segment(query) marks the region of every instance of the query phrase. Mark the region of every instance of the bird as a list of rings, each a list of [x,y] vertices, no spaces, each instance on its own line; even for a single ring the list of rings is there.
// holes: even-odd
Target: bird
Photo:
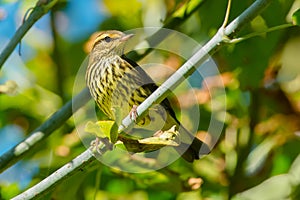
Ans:
[[[113,107],[121,108],[122,112],[122,117],[128,116],[129,112],[131,117],[136,118],[135,108],[139,105],[157,89],[158,87],[147,73],[134,61],[128,58],[124,53],[124,49],[126,44],[135,34],[126,34],[117,30],[108,30],[106,31],[101,31],[94,40],[90,54],[85,76],[86,84],[89,89],[90,93],[100,110],[110,119],[115,120],[116,118]],[[170,101],[166,98],[160,103],[158,108],[154,109],[157,116],[158,116],[164,121],[160,128],[163,131],[168,130],[175,125],[179,128],[179,133],[184,140],[178,147],[174,147],[186,161],[191,162],[199,158],[203,155],[210,153],[210,149],[207,144],[203,142],[184,128],[176,117],[175,113],[171,106]],[[151,124],[158,117],[153,117],[149,116],[150,110],[137,124],[143,127]]]

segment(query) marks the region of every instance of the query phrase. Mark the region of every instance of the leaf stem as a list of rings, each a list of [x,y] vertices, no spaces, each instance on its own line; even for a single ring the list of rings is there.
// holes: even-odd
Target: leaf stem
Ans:
[[[228,3],[225,16],[224,21],[221,27],[225,28],[228,22],[229,17],[230,13],[231,5],[231,0],[228,0]]]
[[[244,41],[245,40],[249,39],[253,37],[259,36],[264,34],[267,33],[275,31],[280,30],[294,26],[296,25],[290,24],[281,24],[283,25],[279,25],[274,27],[269,28],[266,30],[258,32],[251,33],[246,35],[239,38],[232,39],[228,41],[229,43],[233,44]]]

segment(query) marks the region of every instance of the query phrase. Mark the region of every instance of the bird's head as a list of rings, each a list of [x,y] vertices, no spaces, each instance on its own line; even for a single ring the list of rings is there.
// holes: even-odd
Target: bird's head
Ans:
[[[128,39],[129,39],[134,35],[132,34],[126,34],[120,31],[112,30],[108,30],[110,31],[104,31],[99,34],[94,41],[93,47],[92,51],[94,52],[98,52],[98,53],[103,55],[112,54],[122,55],[124,50],[124,45]]]

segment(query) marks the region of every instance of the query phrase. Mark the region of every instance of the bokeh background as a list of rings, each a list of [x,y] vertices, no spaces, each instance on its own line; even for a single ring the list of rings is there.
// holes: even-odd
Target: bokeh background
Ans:
[[[185,108],[196,106],[200,108],[201,116],[197,134],[200,138],[205,136],[213,112],[226,112],[225,126],[220,139],[210,155],[191,164],[180,159],[164,169],[147,173],[137,174],[126,173],[106,166],[100,163],[91,167],[88,172],[73,176],[58,186],[45,198],[54,199],[151,199],[300,199],[300,147],[300,114],[300,29],[296,25],[288,28],[262,34],[235,44],[226,45],[214,54],[213,58],[219,67],[220,75],[206,77],[199,82],[197,75],[192,79],[197,101],[190,101],[190,91],[182,87],[176,98],[183,98]],[[223,22],[226,9],[227,1],[221,0],[202,1],[154,0],[88,0],[61,0],[32,27],[22,40],[21,45],[15,49],[0,71],[0,89],[11,83],[13,90],[0,90],[0,153],[2,154],[18,143],[68,101],[72,98],[74,83],[79,67],[88,54],[87,46],[90,35],[99,30],[115,29],[123,31],[143,27],[160,27],[176,16],[181,16],[183,23],[174,23],[171,28],[189,36],[201,44],[207,42],[216,32]],[[24,159],[0,174],[0,199],[9,199],[37,183],[78,155],[86,149],[76,132],[74,121],[70,118],[34,151]],[[300,7],[300,0],[274,0],[270,6],[233,37],[238,38],[249,34],[264,31],[271,27],[290,23],[294,11]],[[2,51],[17,29],[21,25],[26,12],[37,3],[33,0],[20,1],[12,0],[0,0],[0,50]],[[154,56],[164,64],[176,69],[185,62],[184,58],[165,52],[157,51],[148,56]],[[233,1],[229,19],[233,19],[250,6],[253,1]],[[190,17],[181,12],[198,4],[197,8]],[[161,77],[161,72],[153,67],[151,75]],[[211,101],[219,102],[219,108],[211,108]],[[219,91],[225,85],[226,96]],[[223,84],[218,81],[221,77]],[[213,93],[215,98],[210,98]]]

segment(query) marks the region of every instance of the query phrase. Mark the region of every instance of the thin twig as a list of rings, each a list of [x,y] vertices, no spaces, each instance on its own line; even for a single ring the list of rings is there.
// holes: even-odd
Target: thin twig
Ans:
[[[279,30],[281,30],[291,27],[296,26],[292,24],[283,24],[281,25],[275,26],[259,32],[254,32],[238,38],[231,39],[229,42],[232,44],[238,43],[251,38],[258,36],[260,36],[267,33]]]
[[[229,17],[230,13],[231,5],[231,0],[228,0],[228,3],[225,16],[223,23],[221,27],[225,28],[228,22]]]
[[[27,18],[30,13],[34,8],[35,7],[32,7],[30,8],[26,11],[22,21],[22,24],[24,24],[27,19]],[[19,52],[18,50],[19,56],[21,56],[22,42],[22,40],[20,40],[19,45]]]
[[[11,40],[9,42],[0,55],[0,70],[5,62],[11,54],[17,45],[22,39],[27,32],[34,24],[37,21],[53,7],[58,1],[59,0],[48,0],[46,4],[44,3],[39,3],[40,1],[37,2],[36,6],[35,6],[27,19],[18,29]]]

